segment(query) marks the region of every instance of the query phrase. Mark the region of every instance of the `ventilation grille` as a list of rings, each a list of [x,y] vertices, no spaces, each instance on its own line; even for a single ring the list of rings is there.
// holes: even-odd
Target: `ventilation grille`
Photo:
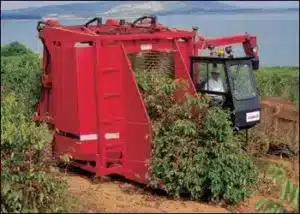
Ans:
[[[168,73],[172,75],[174,74],[174,52],[149,51],[142,51],[138,53],[129,53],[128,56],[129,60],[130,60],[133,71],[136,72],[142,71],[151,72],[155,71],[158,72]]]

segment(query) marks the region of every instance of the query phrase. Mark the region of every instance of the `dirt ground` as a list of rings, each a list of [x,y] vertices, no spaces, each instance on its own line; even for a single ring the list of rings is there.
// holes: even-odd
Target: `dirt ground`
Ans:
[[[118,213],[116,212],[139,213],[224,213],[236,212],[243,213],[253,213],[257,202],[262,199],[276,199],[279,195],[279,191],[271,187],[266,184],[262,184],[254,194],[253,196],[243,202],[238,206],[232,206],[216,205],[203,202],[199,202],[193,201],[187,198],[175,199],[170,198],[163,192],[148,189],[143,186],[118,177],[106,179],[95,179],[91,174],[77,169],[66,172],[61,172],[61,175],[68,181],[70,195],[75,196],[76,203],[75,201],[72,208],[75,212],[89,212],[87,213],[101,212]],[[299,169],[299,160],[284,160],[278,157],[269,157],[267,158],[263,158],[263,161],[278,163],[286,169],[290,178],[299,183]]]
[[[119,212],[134,213],[187,213],[229,213],[229,211],[221,206],[211,205],[184,199],[176,200],[167,197],[166,193],[147,189],[143,186],[120,178],[117,178],[105,181],[95,180],[79,170],[76,172],[69,172],[65,175],[69,185],[69,191],[73,196],[77,197],[77,203],[73,209],[77,212],[104,212],[115,213]]]

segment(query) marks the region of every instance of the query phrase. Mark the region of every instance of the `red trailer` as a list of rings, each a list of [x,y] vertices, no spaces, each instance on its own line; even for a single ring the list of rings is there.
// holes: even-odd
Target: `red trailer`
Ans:
[[[118,174],[141,183],[148,183],[146,176],[148,169],[147,164],[151,155],[151,123],[142,98],[138,88],[134,73],[136,69],[156,70],[163,66],[174,73],[175,78],[185,79],[189,84],[189,93],[196,94],[199,84],[199,74],[193,66],[200,61],[204,63],[222,63],[228,68],[234,64],[246,64],[250,66],[251,83],[255,85],[252,71],[258,69],[258,63],[256,37],[247,34],[210,39],[197,36],[197,29],[186,31],[169,28],[158,23],[156,16],[142,17],[131,23],[121,20],[114,20],[110,19],[103,23],[101,18],[95,18],[84,25],[74,26],[62,26],[57,20],[39,21],[38,26],[39,36],[44,46],[43,63],[42,92],[38,102],[34,119],[52,124],[55,129],[55,136],[54,151],[61,154],[68,153],[78,166],[99,176]],[[259,117],[251,121],[247,119],[249,113],[259,112],[258,94],[251,100],[236,100],[232,98],[232,106],[245,120],[236,116],[236,129],[254,126],[259,121]],[[226,57],[222,52],[219,56],[201,57],[200,52],[208,48],[213,54],[216,47],[236,43],[243,44],[246,56],[242,58],[233,58],[229,46],[224,50],[230,55]],[[250,108],[238,111],[239,102],[251,103]],[[230,79],[230,69],[225,69],[226,76]],[[227,94],[232,95],[231,90]],[[210,93],[208,90],[202,93]],[[92,25],[94,21],[97,25]]]

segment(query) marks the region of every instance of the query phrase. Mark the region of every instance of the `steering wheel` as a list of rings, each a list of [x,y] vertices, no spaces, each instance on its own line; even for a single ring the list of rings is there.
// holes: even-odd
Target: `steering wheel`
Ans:
[[[151,21],[151,25],[147,27],[154,26],[156,25],[157,17],[155,16],[143,16],[139,18],[134,21],[133,20],[132,27],[145,27],[143,26],[138,26],[137,24],[139,21],[141,25],[143,23],[141,22],[147,19],[150,19]]]

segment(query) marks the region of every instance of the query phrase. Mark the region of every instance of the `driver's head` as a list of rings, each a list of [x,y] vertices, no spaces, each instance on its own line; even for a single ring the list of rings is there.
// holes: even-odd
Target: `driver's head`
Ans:
[[[217,81],[219,77],[220,73],[220,71],[218,69],[217,64],[213,64],[212,71],[211,70],[212,78]]]

